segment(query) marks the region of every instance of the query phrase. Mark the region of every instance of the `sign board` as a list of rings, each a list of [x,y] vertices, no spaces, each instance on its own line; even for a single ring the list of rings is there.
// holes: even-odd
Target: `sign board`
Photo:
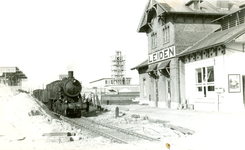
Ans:
[[[215,90],[216,93],[223,93],[224,91],[225,90],[221,87],[216,87]]]
[[[61,80],[65,77],[68,78],[68,75],[66,74],[62,74],[64,75],[59,75],[59,79]]]
[[[12,73],[16,72],[16,67],[0,67],[0,72],[3,73],[3,72],[8,73]]]
[[[149,55],[148,56],[148,64],[154,63],[160,61],[173,57],[176,55],[175,50],[175,46],[173,46],[168,48],[167,48],[160,51],[158,51]]]

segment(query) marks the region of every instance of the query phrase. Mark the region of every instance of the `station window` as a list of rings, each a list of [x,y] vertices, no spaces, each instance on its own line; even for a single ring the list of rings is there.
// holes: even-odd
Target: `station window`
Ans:
[[[157,47],[157,33],[153,32],[155,33],[152,33],[151,38],[151,48],[153,49]]]
[[[207,93],[210,92],[216,91],[215,90],[215,85],[214,74],[214,70],[213,66],[208,66],[210,67],[206,67],[198,68],[196,70],[196,91],[199,92],[203,93],[204,97],[207,97]]]
[[[170,30],[168,25],[167,27],[163,28],[163,44],[170,42]]]

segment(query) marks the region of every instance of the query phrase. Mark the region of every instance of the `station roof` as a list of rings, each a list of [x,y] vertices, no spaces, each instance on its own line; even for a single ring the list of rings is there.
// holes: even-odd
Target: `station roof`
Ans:
[[[179,56],[183,56],[189,54],[190,54],[199,50],[201,50],[228,43],[233,40],[237,39],[238,38],[242,35],[245,34],[245,24],[241,24],[241,25],[230,28],[222,31],[214,32],[210,34],[201,40],[196,43],[192,46],[186,49],[186,50],[179,54]]]
[[[90,84],[93,83],[104,80],[109,80],[114,78],[102,78],[100,79],[89,82]]]
[[[100,79],[89,82],[90,84],[93,83],[105,80],[111,80],[115,78],[102,78]],[[131,77],[122,77],[126,79],[131,79]]]
[[[239,7],[239,9],[232,12],[219,18],[212,21],[213,22],[223,19],[231,15],[241,11],[245,9],[245,3],[244,1],[242,6],[241,4],[242,7]]]
[[[148,66],[148,59],[147,59],[138,65],[132,68],[131,69],[131,70],[138,69],[142,67]]]
[[[24,71],[22,71],[17,67],[0,67],[0,71],[1,69],[0,74],[1,72],[0,77],[4,77],[5,79],[5,72],[6,74],[6,78],[13,77],[15,77],[21,79],[27,79],[27,76],[22,72]]]
[[[184,1],[178,1],[180,0],[173,1],[175,0],[163,1],[149,0],[145,7],[142,18],[141,18],[137,31],[140,32],[145,32],[143,28],[143,27],[147,25],[148,16],[148,12],[152,9],[155,9],[157,14],[157,16],[164,14],[164,13],[169,14],[184,14],[189,15],[187,14],[200,15],[209,15],[221,16],[229,14],[230,12],[234,12],[235,10],[239,9],[239,4],[236,3],[238,2],[233,2],[230,6],[229,10],[222,10],[216,7],[216,1],[210,0],[201,1],[200,6],[201,9],[193,9],[188,5],[194,0],[189,0],[188,2]]]

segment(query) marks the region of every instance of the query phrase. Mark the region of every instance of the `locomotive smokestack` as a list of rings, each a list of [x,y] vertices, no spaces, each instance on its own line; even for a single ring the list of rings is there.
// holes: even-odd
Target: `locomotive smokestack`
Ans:
[[[68,71],[68,78],[73,78],[73,71]]]

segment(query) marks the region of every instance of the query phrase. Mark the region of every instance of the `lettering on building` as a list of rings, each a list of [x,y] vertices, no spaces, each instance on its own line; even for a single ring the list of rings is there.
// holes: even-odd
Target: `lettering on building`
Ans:
[[[148,56],[148,64],[154,63],[160,61],[173,57],[176,55],[175,50],[175,46],[173,46],[168,48],[167,48],[160,51],[158,51],[149,55]]]

